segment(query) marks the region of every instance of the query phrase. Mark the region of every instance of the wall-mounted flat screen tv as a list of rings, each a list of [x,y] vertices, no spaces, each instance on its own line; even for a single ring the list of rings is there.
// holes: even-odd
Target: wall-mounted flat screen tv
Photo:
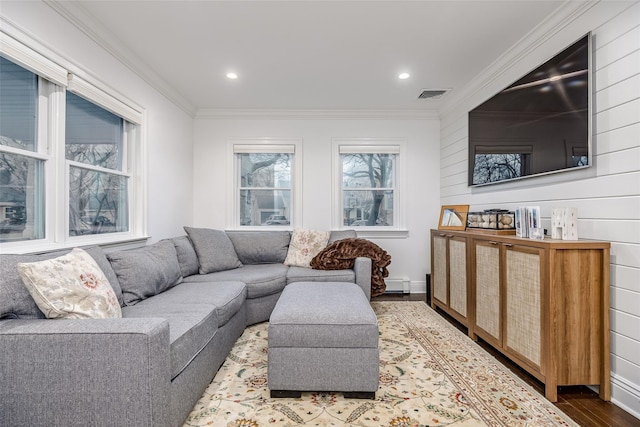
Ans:
[[[538,175],[587,167],[591,164],[591,131],[590,36],[589,33],[534,70],[469,112],[469,157],[468,182],[470,186],[484,185]]]

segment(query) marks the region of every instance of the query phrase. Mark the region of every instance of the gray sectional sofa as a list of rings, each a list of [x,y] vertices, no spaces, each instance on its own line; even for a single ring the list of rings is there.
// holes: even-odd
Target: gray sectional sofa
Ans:
[[[131,250],[105,252],[98,247],[85,248],[104,272],[121,304],[122,318],[57,320],[46,319],[23,284],[16,268],[16,264],[54,258],[68,252],[62,251],[38,255],[0,254],[0,426],[178,426],[182,424],[247,325],[267,321],[282,291],[288,283],[303,281],[350,282],[358,284],[370,298],[371,259],[356,258],[353,269],[325,271],[283,265],[291,236],[289,231],[226,231],[185,228],[189,234]],[[356,236],[354,231],[331,232],[330,242]]]

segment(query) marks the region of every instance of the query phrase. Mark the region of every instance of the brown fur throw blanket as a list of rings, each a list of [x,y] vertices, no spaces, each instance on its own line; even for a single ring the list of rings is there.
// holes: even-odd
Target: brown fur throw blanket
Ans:
[[[383,279],[389,275],[387,267],[391,262],[391,256],[377,245],[374,243],[365,239],[355,238],[346,238],[335,242],[329,245],[314,257],[310,264],[312,268],[323,270],[334,270],[352,268],[357,257],[367,257],[372,260],[371,291],[371,296],[378,296],[385,292],[386,285]]]

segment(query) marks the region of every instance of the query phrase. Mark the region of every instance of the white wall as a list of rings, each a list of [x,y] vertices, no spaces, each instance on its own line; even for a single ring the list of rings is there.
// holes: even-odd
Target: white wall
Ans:
[[[227,139],[233,137],[276,137],[301,138],[303,147],[302,167],[303,171],[302,196],[303,210],[301,227],[331,230],[332,137],[404,138],[407,142],[408,169],[406,174],[409,179],[407,201],[409,234],[407,238],[398,238],[371,239],[391,255],[390,278],[409,278],[412,290],[425,292],[425,274],[429,270],[428,229],[437,221],[439,213],[438,177],[439,135],[439,122],[436,118],[427,120],[428,114],[417,117],[391,119],[375,117],[367,118],[367,113],[329,113],[330,118],[320,112],[315,118],[313,112],[299,117],[300,113],[263,114],[265,118],[249,113],[237,113],[238,118],[230,118],[223,115],[210,114],[204,111],[195,119],[194,170],[194,226],[224,229],[229,226],[226,188],[233,183],[231,158],[227,148]]]
[[[193,160],[193,120],[191,116],[175,106],[85,34],[44,3],[40,2],[25,2],[3,1],[0,10],[3,28],[21,41],[81,76],[89,75],[93,79],[97,79],[145,109],[146,119],[144,130],[147,142],[148,198],[148,232],[152,241],[183,234],[182,225],[191,223],[193,210],[191,169]]]
[[[580,15],[559,22],[543,25],[465,89],[464,95],[447,105],[441,117],[441,204],[470,204],[473,210],[490,207],[513,208],[519,205],[541,205],[544,226],[549,229],[549,217],[553,207],[572,206],[578,208],[580,238],[611,241],[611,341],[612,401],[640,417],[640,302],[640,2],[600,2],[585,5]],[[595,59],[594,138],[595,166],[585,173],[564,173],[551,177],[527,179],[518,184],[501,184],[475,190],[467,187],[467,112],[588,32],[592,30]]]

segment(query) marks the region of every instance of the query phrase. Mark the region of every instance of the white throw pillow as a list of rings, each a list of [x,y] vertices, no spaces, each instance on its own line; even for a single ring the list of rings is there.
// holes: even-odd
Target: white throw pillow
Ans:
[[[330,231],[320,231],[304,229],[295,229],[292,235],[287,254],[284,264],[291,266],[310,267],[311,260],[326,247],[330,237]]]
[[[97,318],[118,318],[122,317],[121,309],[116,296],[107,278],[94,259],[88,253],[81,249],[75,248],[71,252],[60,257],[37,262],[17,264],[18,271],[25,285],[41,311],[49,318],[74,319]]]

